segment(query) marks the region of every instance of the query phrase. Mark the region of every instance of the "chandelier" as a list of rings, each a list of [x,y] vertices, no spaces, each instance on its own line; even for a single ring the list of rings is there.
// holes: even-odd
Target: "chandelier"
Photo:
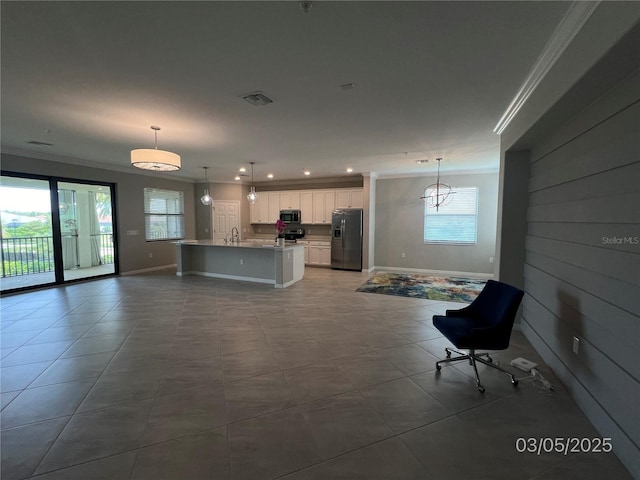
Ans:
[[[131,164],[135,167],[142,169],[154,171],[175,171],[181,169],[181,157],[174,153],[157,149],[157,133],[161,128],[157,126],[150,127],[155,133],[155,149],[135,149],[131,151]]]
[[[251,165],[251,185],[249,195],[248,193],[247,198],[251,204],[255,204],[258,198],[258,196],[255,190],[255,186],[252,184],[254,183],[253,176],[253,170],[255,162],[249,162]]]
[[[454,192],[452,191],[450,186],[440,182],[440,163],[443,158],[436,158],[438,165],[437,179],[436,183],[425,187],[424,192],[424,196],[419,197],[424,200],[426,205],[430,207],[435,207],[438,212],[439,207],[447,205],[452,202]]]

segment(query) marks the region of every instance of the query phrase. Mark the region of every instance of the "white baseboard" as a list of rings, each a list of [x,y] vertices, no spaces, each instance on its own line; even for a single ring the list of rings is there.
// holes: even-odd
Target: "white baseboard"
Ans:
[[[368,270],[371,273],[386,271],[400,273],[411,273],[442,276],[458,276],[482,279],[493,279],[495,275],[487,273],[467,272],[452,271],[408,268],[398,267],[379,266],[375,266]]]
[[[158,266],[145,269],[135,270],[124,272],[120,272],[121,277],[122,276],[135,275],[140,274],[147,273],[155,271],[165,270],[173,268],[177,268],[177,264],[170,264],[168,265]]]
[[[270,284],[275,285],[275,280],[241,276],[214,273],[197,271],[190,271],[186,272],[177,272],[176,275],[178,276],[195,275],[208,277],[251,282],[258,283]]]

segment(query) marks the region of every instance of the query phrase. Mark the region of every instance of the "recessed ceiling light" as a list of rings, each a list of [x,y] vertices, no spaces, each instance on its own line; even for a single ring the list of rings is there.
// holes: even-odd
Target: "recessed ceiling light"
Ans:
[[[425,164],[429,162],[429,160],[427,159],[418,159],[420,160],[416,160],[416,164]]]
[[[267,176],[267,178],[271,179],[275,177],[274,176],[272,173],[269,173]]]
[[[304,173],[304,175],[308,176],[312,173],[308,170],[305,170]]]
[[[351,173],[353,172],[353,168],[349,167],[346,169],[347,173]]]
[[[236,175],[235,178],[236,181],[239,181],[240,180],[240,176],[238,175]]]
[[[246,168],[244,167],[240,167],[239,172],[243,173],[246,172]]]

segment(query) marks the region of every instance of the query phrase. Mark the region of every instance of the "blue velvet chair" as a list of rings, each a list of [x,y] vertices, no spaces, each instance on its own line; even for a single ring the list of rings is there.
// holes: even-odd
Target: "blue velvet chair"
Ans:
[[[447,310],[444,316],[437,315],[433,317],[433,324],[456,348],[470,351],[466,354],[453,349],[445,348],[447,358],[436,362],[437,371],[441,371],[441,364],[459,361],[468,360],[475,372],[477,387],[480,392],[484,392],[485,388],[481,384],[476,364],[478,362],[501,371],[511,377],[511,381],[514,386],[518,383],[514,375],[494,364],[488,353],[476,353],[477,350],[503,350],[508,348],[512,329],[516,314],[524,294],[521,290],[505,283],[489,280],[477,298],[467,307],[457,310]],[[451,357],[452,351],[460,356]]]

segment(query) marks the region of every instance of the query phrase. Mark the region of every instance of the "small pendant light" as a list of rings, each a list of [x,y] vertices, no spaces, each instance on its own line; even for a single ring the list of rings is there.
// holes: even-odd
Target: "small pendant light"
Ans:
[[[204,191],[204,195],[202,196],[200,200],[203,205],[211,205],[213,199],[212,198],[209,193],[208,185],[209,187],[207,171],[209,167],[203,167],[203,168],[205,172],[205,180],[206,186]]]
[[[251,180],[252,186],[251,184],[249,195],[248,193],[247,198],[251,204],[255,204],[258,198],[258,196],[255,190],[255,186],[253,184],[253,167],[255,163],[256,162],[249,162],[251,165]]]

